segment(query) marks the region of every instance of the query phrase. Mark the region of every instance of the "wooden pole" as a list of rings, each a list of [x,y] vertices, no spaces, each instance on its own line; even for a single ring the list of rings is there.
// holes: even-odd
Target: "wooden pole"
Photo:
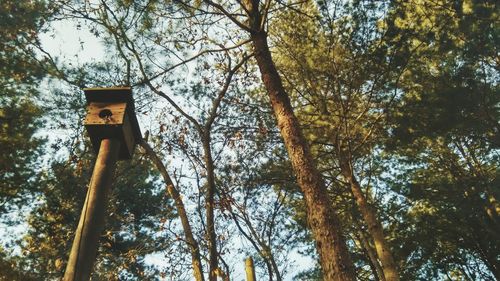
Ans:
[[[100,144],[99,154],[96,161],[77,229],[63,280],[66,281],[89,281],[96,255],[98,243],[104,222],[104,218],[107,201],[107,196],[109,192],[116,163],[120,147],[120,141],[115,139],[103,139]]]
[[[245,262],[246,276],[247,281],[256,281],[254,265],[253,260],[251,257],[248,257]]]

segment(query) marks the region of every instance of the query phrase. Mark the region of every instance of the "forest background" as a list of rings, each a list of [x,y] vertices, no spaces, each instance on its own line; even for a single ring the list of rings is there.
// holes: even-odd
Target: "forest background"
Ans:
[[[496,1],[463,0],[297,1],[266,0],[224,1],[199,0],[101,1],[23,1],[5,0],[0,3],[0,211],[2,241],[0,248],[0,280],[59,280],[63,273],[95,158],[83,126],[85,103],[82,87],[132,86],[144,139],[132,161],[119,163],[92,280],[242,280],[243,258],[253,256],[261,280],[500,280],[499,201],[500,174],[499,11]],[[77,47],[71,55],[51,46],[55,41]],[[57,33],[59,27],[75,27],[73,35]]]

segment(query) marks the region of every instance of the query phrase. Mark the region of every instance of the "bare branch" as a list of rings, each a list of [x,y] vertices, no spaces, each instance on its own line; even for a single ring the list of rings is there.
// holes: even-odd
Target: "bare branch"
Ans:
[[[145,151],[147,156],[151,159],[162,176],[167,186],[167,192],[174,201],[184,231],[186,242],[190,248],[192,260],[193,271],[196,281],[203,281],[204,279],[200,255],[199,246],[193,235],[191,225],[188,218],[181,195],[176,188],[163,163],[159,157],[147,142],[143,140],[139,144]]]
[[[220,11],[226,16],[234,23],[239,27],[248,32],[252,32],[252,29],[246,25],[241,22],[233,16],[234,15],[230,13],[222,7],[222,5],[215,3],[209,0],[204,0],[204,2],[211,6],[212,6]]]

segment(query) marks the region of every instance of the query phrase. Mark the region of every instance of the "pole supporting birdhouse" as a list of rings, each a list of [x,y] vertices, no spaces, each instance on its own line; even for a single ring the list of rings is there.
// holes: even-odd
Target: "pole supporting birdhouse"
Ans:
[[[84,124],[90,137],[94,150],[97,154],[97,158],[75,235],[63,280],[68,281],[86,281],[90,279],[91,274],[97,251],[99,238],[103,227],[108,194],[112,183],[113,175],[117,160],[132,158],[136,143],[141,140],[141,134],[135,111],[131,88],[127,87],[99,88],[84,89],[87,102],[87,113]]]
[[[252,257],[248,257],[245,261],[246,280],[249,281],[256,281],[255,271],[254,264]]]

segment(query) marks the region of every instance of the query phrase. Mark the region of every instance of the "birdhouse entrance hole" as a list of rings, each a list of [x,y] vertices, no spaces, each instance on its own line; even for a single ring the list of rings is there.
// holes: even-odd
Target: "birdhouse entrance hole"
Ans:
[[[108,109],[104,109],[100,111],[98,115],[99,115],[99,117],[103,119],[107,119],[111,117],[113,115],[111,110]]]
[[[139,125],[134,110],[134,103],[131,88],[127,87],[115,87],[111,88],[95,88],[83,89],[87,100],[87,115],[84,123],[91,140],[95,152],[99,153],[100,144],[103,139],[118,139],[120,142],[120,148],[119,159],[131,159],[136,143],[141,142],[141,135]]]

